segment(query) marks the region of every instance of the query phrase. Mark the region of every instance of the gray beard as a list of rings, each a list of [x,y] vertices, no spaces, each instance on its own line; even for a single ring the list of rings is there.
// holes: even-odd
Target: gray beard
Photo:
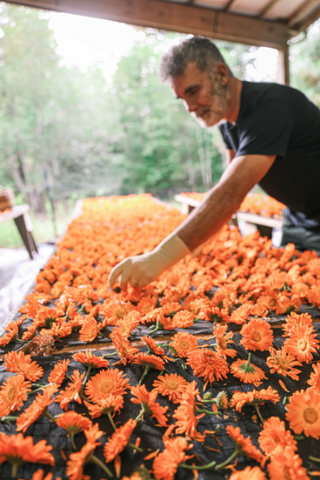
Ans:
[[[197,111],[190,113],[193,117],[199,124],[203,128],[208,128],[209,126],[213,126],[219,123],[226,118],[227,113],[230,94],[229,93],[227,87],[222,86],[216,78],[212,78],[212,84],[211,95],[214,100],[215,107],[214,111],[209,107],[204,106],[197,109]],[[206,118],[205,120],[203,117],[204,113]]]

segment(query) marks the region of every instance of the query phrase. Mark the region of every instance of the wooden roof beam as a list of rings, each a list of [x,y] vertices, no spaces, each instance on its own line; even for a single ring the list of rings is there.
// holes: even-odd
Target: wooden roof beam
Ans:
[[[231,12],[232,9],[237,0],[229,0],[228,4],[227,5],[224,10],[226,12]]]
[[[261,13],[260,12],[259,18],[263,19],[267,17],[269,13],[273,8],[276,4],[280,2],[280,0],[271,0],[269,3]]]
[[[166,2],[159,0],[36,0],[29,0],[21,1],[15,0],[11,3],[63,12],[100,18],[142,26],[206,36],[216,39],[259,46],[265,46],[278,49],[283,49],[288,39],[286,23],[265,21],[255,18],[242,16],[186,4]]]
[[[299,21],[303,21],[307,13],[314,8],[319,7],[320,5],[320,1],[318,0],[307,0],[297,9],[289,20],[288,23],[288,27],[293,29],[295,25],[299,23]]]

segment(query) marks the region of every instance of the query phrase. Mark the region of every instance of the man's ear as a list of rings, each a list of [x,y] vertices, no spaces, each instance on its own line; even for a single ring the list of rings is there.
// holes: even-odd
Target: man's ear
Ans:
[[[216,68],[217,68],[217,76],[221,84],[221,85],[225,86],[228,84],[229,78],[229,73],[227,65],[223,63],[219,63]]]

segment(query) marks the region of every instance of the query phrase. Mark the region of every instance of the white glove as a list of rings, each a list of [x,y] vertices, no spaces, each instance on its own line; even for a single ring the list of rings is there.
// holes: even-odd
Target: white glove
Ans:
[[[125,288],[128,282],[134,287],[143,287],[155,280],[166,270],[190,253],[189,249],[177,234],[171,234],[160,243],[152,252],[132,257],[127,258],[113,268],[110,274],[108,283],[112,288],[120,276],[120,284],[121,288]]]

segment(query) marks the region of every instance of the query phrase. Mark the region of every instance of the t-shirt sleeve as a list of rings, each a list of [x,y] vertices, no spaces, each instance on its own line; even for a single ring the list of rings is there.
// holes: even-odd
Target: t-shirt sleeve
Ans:
[[[270,100],[246,116],[242,122],[239,131],[239,145],[235,156],[248,155],[275,155],[281,158],[285,158],[287,151],[290,137],[292,130],[292,119],[288,110],[281,102],[274,100]]]
[[[225,130],[225,124],[223,124],[218,127],[220,131],[224,141],[227,149],[230,150],[234,149],[230,142],[230,140],[226,131]]]

